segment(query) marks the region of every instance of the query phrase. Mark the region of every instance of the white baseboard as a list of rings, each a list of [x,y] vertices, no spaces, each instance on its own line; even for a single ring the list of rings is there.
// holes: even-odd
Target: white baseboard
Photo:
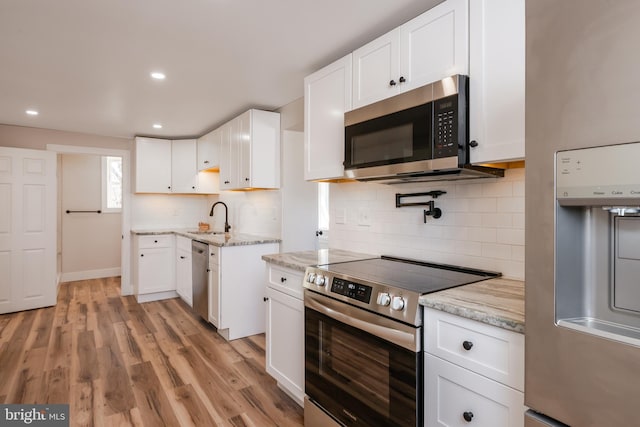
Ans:
[[[142,303],[167,299],[179,297],[176,291],[166,291],[162,292],[153,293],[145,294],[138,294],[136,298],[138,303]]]
[[[121,267],[115,267],[113,268],[102,269],[94,270],[90,270],[74,272],[63,273],[60,280],[63,282],[67,282],[83,280],[95,279],[100,278],[120,276],[121,272]]]

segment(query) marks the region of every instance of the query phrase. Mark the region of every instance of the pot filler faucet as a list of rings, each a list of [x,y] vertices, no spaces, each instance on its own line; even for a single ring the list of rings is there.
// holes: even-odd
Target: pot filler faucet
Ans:
[[[227,205],[223,202],[222,201],[218,201],[212,205],[211,210],[209,216],[213,216],[215,206],[219,204],[223,205],[225,209],[225,218],[224,231],[228,233],[231,228],[231,227],[228,222],[228,209]]]

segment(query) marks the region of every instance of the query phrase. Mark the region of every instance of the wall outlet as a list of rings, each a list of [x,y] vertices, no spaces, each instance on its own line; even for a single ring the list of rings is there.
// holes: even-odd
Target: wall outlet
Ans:
[[[371,226],[371,222],[370,211],[368,208],[360,207],[362,208],[358,208],[358,225],[361,226]]]

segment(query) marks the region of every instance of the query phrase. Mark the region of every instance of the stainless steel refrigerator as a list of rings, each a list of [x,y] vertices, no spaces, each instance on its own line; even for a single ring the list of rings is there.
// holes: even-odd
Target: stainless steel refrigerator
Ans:
[[[640,143],[640,116],[640,0],[527,0],[526,170],[526,286],[525,403],[531,410],[524,419],[527,427],[567,425],[578,427],[640,426],[640,218],[636,211],[640,204]]]

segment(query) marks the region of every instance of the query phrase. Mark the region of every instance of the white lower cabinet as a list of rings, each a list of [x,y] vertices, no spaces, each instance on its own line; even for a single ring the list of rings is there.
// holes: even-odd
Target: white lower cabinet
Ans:
[[[177,235],[176,240],[176,290],[179,296],[190,306],[192,306],[192,268],[191,245],[191,239]]]
[[[292,397],[302,407],[304,403],[304,331],[303,272],[268,263],[266,269],[267,282],[266,295],[266,370],[272,377],[276,379],[280,387]]]
[[[524,425],[524,398],[523,393],[425,352],[425,426],[436,426],[459,427],[470,425],[476,427],[516,427]]]
[[[266,371],[277,380],[278,384],[283,388],[302,406],[304,399],[304,305],[303,301],[271,288],[266,288]],[[302,276],[299,282],[302,283]]]
[[[266,243],[265,244],[226,246],[220,247],[209,245],[209,321],[218,328],[218,333],[228,340],[232,340],[265,332],[265,318],[263,265],[262,256],[279,252],[279,243]]]
[[[453,427],[469,425],[487,427],[524,427],[524,335],[433,309],[424,308],[425,381],[424,426],[429,427]]]
[[[134,289],[138,302],[143,302],[174,297],[176,293],[174,247],[174,234],[163,234],[161,235],[149,235],[137,236],[134,240],[134,248],[135,260],[133,264],[134,272]]]

